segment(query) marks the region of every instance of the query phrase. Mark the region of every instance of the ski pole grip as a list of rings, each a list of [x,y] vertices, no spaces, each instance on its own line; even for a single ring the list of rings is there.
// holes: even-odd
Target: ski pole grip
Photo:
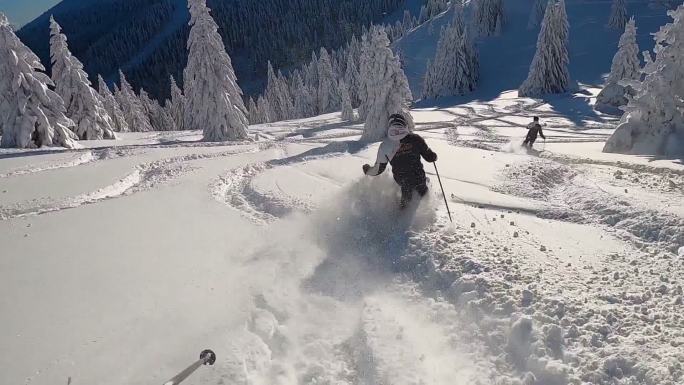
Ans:
[[[216,355],[212,350],[209,349],[203,350],[200,355],[200,359],[204,361],[204,365],[212,365],[215,363],[216,359]]]

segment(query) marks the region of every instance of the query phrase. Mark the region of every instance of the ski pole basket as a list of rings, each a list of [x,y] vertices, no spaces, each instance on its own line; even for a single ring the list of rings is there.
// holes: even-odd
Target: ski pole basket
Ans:
[[[215,353],[211,350],[208,349],[201,352],[199,359],[184,370],[171,379],[164,383],[164,385],[178,385],[196,371],[200,367],[204,365],[212,365],[216,362],[216,357]]]

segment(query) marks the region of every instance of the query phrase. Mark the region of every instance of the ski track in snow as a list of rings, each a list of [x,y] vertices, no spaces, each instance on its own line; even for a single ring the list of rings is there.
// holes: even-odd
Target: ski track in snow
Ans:
[[[238,169],[232,170],[216,179],[210,186],[211,195],[218,201],[228,205],[241,212],[247,218],[258,224],[268,224],[295,211],[310,213],[314,208],[305,201],[287,196],[283,194],[276,194],[261,192],[253,187],[252,182],[257,176],[267,170],[280,166],[292,165],[303,162],[332,157],[345,154],[353,144],[349,142],[332,142],[322,147],[317,147],[305,153],[286,158],[276,159],[266,162],[248,165]]]
[[[97,203],[105,200],[117,198],[148,190],[177,178],[193,169],[189,162],[204,159],[209,159],[259,151],[264,148],[263,144],[247,149],[239,149],[225,151],[217,153],[199,154],[193,154],[169,158],[139,165],[130,173],[111,185],[103,187],[93,192],[80,195],[60,201],[53,201],[48,199],[21,203],[0,208],[0,220],[37,215],[68,209],[76,208],[84,205]],[[120,156],[133,155],[128,151],[115,150],[115,155],[111,154],[110,149],[98,152],[100,160]],[[29,172],[38,172],[50,169],[78,166],[69,162],[62,167],[57,167],[38,169],[33,169]],[[84,164],[96,159],[88,156],[88,162],[79,163]]]

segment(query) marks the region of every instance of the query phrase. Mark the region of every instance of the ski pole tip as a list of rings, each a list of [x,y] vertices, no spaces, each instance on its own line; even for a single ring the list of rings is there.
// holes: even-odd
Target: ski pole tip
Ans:
[[[200,355],[200,359],[203,360],[205,365],[212,365],[215,363],[216,359],[216,355],[212,350],[208,349],[202,351]]]

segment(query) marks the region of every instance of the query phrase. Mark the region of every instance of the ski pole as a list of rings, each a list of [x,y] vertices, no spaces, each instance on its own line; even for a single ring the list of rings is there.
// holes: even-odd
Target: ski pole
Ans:
[[[216,362],[216,357],[215,353],[211,350],[208,349],[201,352],[200,359],[195,362],[177,375],[165,383],[163,385],[175,385],[179,384],[197,370],[200,366],[205,365],[212,365]]]
[[[447,210],[450,221],[450,222],[454,223],[453,222],[451,214],[446,196],[446,195],[444,191],[442,183],[436,164],[436,162],[433,162],[433,163],[435,170],[440,186],[443,196]]]

